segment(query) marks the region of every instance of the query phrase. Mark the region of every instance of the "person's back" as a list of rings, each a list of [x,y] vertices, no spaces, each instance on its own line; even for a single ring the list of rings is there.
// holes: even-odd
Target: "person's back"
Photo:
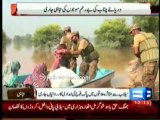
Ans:
[[[3,86],[12,87],[16,87],[18,76],[18,72],[21,66],[19,62],[20,61],[14,60],[13,60],[9,62],[4,66],[3,73]]]
[[[71,48],[71,43],[72,45],[70,37],[71,35],[71,28],[72,27],[68,26],[64,28],[64,34],[60,40],[60,44],[65,44],[66,45],[68,50],[72,49]]]
[[[50,73],[49,72],[48,78],[50,81],[52,89],[53,88],[59,88],[70,87],[74,85],[77,85],[81,84],[85,82],[86,81],[82,79],[81,80],[79,76],[74,73],[71,69],[68,69],[69,65],[69,63],[68,59],[67,59],[64,57],[63,57],[60,62],[60,68],[59,68],[55,70]]]
[[[69,87],[73,85],[71,81],[72,77],[76,76],[75,75],[73,71],[69,69],[68,69],[65,67],[61,67],[53,71],[49,74],[48,79],[49,79],[51,83],[51,87],[53,88],[62,87]]]

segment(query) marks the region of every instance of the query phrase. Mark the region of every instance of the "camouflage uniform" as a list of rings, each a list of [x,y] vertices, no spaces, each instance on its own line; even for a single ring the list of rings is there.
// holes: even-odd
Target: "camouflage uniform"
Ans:
[[[80,65],[79,76],[82,77],[86,76],[86,75],[88,71],[89,80],[91,80],[95,78],[96,74],[97,67],[99,56],[98,52],[95,50],[93,46],[87,39],[83,38],[81,40],[80,38],[77,44],[77,49],[82,49],[82,52],[80,54],[82,58],[82,63]],[[76,33],[72,33],[72,36],[78,34]]]
[[[142,82],[144,87],[152,88],[152,99],[154,99],[156,98],[155,93],[155,81],[158,71],[158,67],[159,53],[159,49],[157,41],[154,35],[151,33],[140,32],[140,34],[135,35],[134,38],[134,43],[135,45],[138,40],[138,45],[140,56],[140,57],[142,64],[143,68],[142,73]],[[140,28],[136,25],[134,25],[133,27],[132,25],[131,31],[137,29],[139,29]],[[143,40],[141,39],[137,39],[140,38],[144,38]]]
[[[153,97],[151,98],[155,99],[156,98],[155,93],[155,82],[158,71],[158,62],[156,61],[148,61],[150,62],[146,62],[143,64],[143,68],[142,81],[144,86],[148,88],[152,88],[152,95]]]
[[[77,58],[76,60],[77,56],[66,55],[66,56],[69,60],[70,64],[69,68],[71,69],[76,73],[77,62]],[[72,44],[71,38],[70,40],[67,36],[68,35],[64,35],[64,37],[63,35],[60,41],[60,44],[65,44],[66,45],[68,50],[71,50]],[[68,26],[64,28],[64,31],[71,30],[71,28],[72,27]]]
[[[82,64],[81,62],[80,67],[79,76],[85,76],[87,73],[88,71],[89,80],[91,80],[95,78],[97,68],[98,60],[97,58],[96,60],[94,60],[89,63],[88,63],[84,61],[82,61]]]

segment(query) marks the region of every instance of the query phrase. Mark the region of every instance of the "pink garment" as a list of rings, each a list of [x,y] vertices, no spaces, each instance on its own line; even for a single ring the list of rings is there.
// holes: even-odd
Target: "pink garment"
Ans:
[[[53,63],[52,64],[51,70],[54,70],[58,68],[59,67],[59,63],[62,57],[66,54],[68,50],[66,49],[58,49],[54,51],[53,54],[55,57],[55,59]]]
[[[33,71],[32,75],[28,76],[24,82],[23,83],[24,85],[28,85],[26,84],[31,85],[32,85],[36,88],[41,88],[50,87],[50,83],[48,79],[47,81],[47,76],[46,75],[47,71],[47,67],[46,64],[42,63],[37,65],[36,66]]]

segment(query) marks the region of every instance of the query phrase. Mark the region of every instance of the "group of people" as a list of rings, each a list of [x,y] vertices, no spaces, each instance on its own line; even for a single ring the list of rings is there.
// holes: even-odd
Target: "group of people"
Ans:
[[[56,56],[56,59],[53,64],[52,67],[51,71],[57,68],[58,62],[61,58],[63,56],[65,56],[69,61],[69,68],[73,70],[76,74],[77,62],[77,58],[80,54],[82,58],[82,62],[80,65],[79,72],[79,76],[83,77],[84,76],[87,74],[88,71],[89,80],[91,80],[95,78],[97,67],[99,56],[98,52],[95,50],[93,45],[85,38],[80,38],[79,31],[71,32],[71,27],[68,27],[70,26],[64,28],[64,35],[61,39],[59,44],[60,44],[56,51],[54,52],[54,56]]]
[[[36,66],[32,74],[33,75],[28,76],[24,82],[23,85],[28,85],[32,84],[36,87],[67,87],[82,84],[87,81],[85,81],[84,77],[88,74],[90,80],[94,79],[96,75],[98,61],[99,59],[99,53],[95,50],[93,45],[85,38],[80,38],[80,36],[79,32],[71,32],[71,26],[70,28],[69,26],[64,28],[64,35],[60,40],[60,42],[58,48],[52,53],[55,57],[55,59],[52,65],[50,73],[48,75],[46,64],[40,64]],[[135,55],[135,59],[131,61],[127,64],[132,65],[133,65],[132,69],[129,72],[129,80],[130,84],[129,87],[132,88],[137,87],[136,84],[136,79],[139,79],[141,81],[142,87],[152,88],[152,93],[153,99],[156,99],[155,92],[155,81],[157,74],[158,70],[159,54],[159,47],[157,41],[157,40],[152,33],[148,33],[144,32],[141,31],[141,28],[136,25],[133,25],[130,30],[130,33],[134,38],[132,47],[134,55]],[[80,54],[82,58],[82,61],[80,65],[78,76],[76,71],[77,65],[77,58]],[[11,80],[13,81],[9,83],[5,82],[5,85],[12,85],[14,80]],[[20,69],[20,64],[16,62],[17,67],[16,70]],[[13,71],[12,67],[10,68],[8,66],[6,71],[10,69],[10,72]],[[14,73],[12,76],[16,76],[17,74],[14,69]],[[3,80],[7,81],[10,79],[6,78]],[[40,83],[39,79],[42,79]]]
[[[68,26],[64,28],[64,35],[60,40],[60,42],[58,48],[54,51],[53,55],[55,56],[55,59],[52,65],[50,74],[49,75],[49,79],[51,80],[52,87],[55,87],[55,85],[59,86],[58,83],[59,85],[59,81],[63,80],[64,85],[60,85],[61,86],[65,86],[65,85],[70,86],[65,83],[64,79],[69,76],[73,76],[71,77],[73,78],[70,83],[72,82],[72,85],[77,85],[85,82],[85,76],[87,75],[89,79],[90,80],[94,79],[96,75],[97,67],[99,56],[98,52],[95,50],[93,45],[85,38],[80,38],[79,31],[71,32],[71,28],[72,27]],[[80,65],[78,76],[76,73],[77,73],[77,58],[80,54],[82,58],[82,62]],[[62,77],[58,79],[57,76],[62,76]],[[54,80],[52,80],[50,79],[54,78]],[[64,61],[65,65],[63,63]],[[56,85],[55,83],[56,81]]]
[[[23,85],[28,86],[33,86],[37,88],[50,87],[54,88],[57,87],[71,87],[69,86],[84,84],[82,83],[86,82],[85,76],[87,75],[89,80],[90,80],[94,79],[96,75],[97,67],[99,56],[98,52],[94,49],[93,45],[85,38],[80,38],[79,32],[75,31],[76,32],[71,32],[71,26],[70,28],[69,26],[64,28],[64,35],[60,40],[60,42],[57,48],[53,53],[55,57],[55,59],[53,63],[49,74],[48,75],[46,64],[43,63],[37,64],[33,71],[33,73],[26,78],[23,83]],[[80,66],[78,76],[77,73],[77,58],[80,54],[82,57],[82,62]],[[4,84],[6,86],[12,86],[14,85]],[[16,70],[18,71],[20,68]],[[18,76],[18,74],[15,75]]]

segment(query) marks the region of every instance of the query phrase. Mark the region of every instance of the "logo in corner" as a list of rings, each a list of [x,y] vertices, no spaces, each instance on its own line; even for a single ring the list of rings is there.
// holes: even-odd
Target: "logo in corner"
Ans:
[[[130,99],[131,100],[148,100],[152,98],[152,89],[148,88],[133,88],[129,90],[130,95],[129,93]]]

